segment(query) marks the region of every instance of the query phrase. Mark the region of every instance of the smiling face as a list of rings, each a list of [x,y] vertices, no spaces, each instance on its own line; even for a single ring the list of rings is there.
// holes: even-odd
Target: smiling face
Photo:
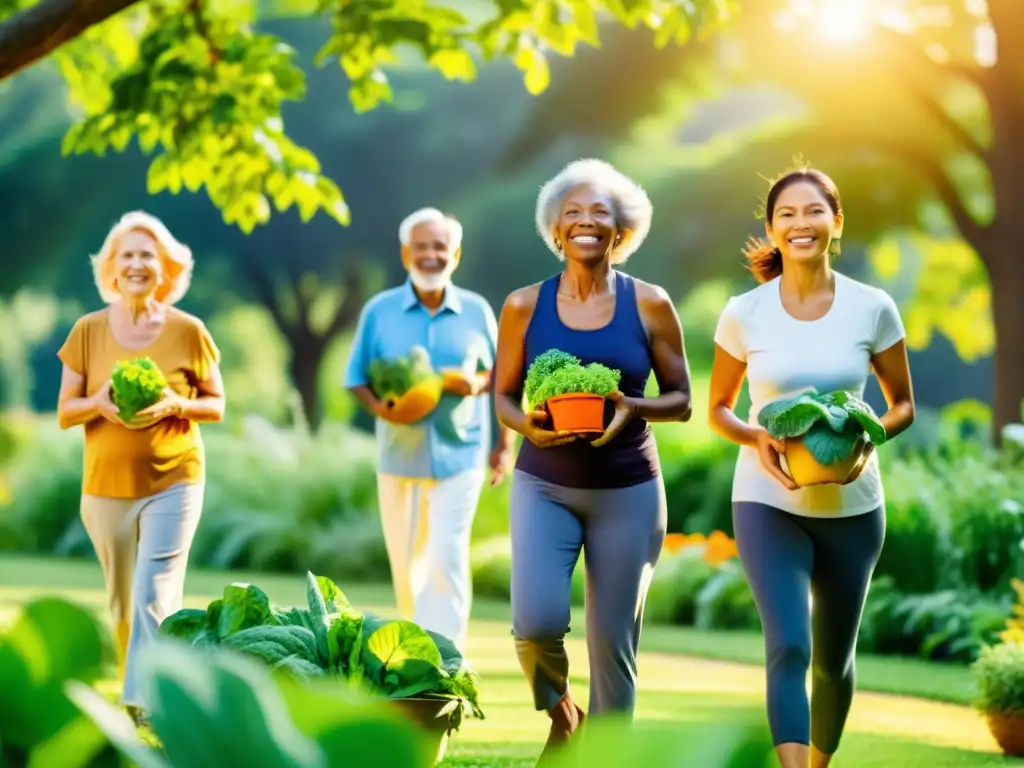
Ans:
[[[134,230],[125,234],[119,241],[117,250],[113,258],[118,291],[126,298],[138,299],[151,297],[164,278],[163,264],[160,258],[157,245],[153,237],[144,231]]]
[[[766,224],[767,235],[787,260],[809,262],[824,259],[834,238],[841,236],[843,221],[842,214],[834,210],[829,199],[818,185],[809,181],[797,181],[785,187],[776,197],[770,222]]]
[[[447,286],[460,260],[461,251],[452,254],[450,244],[450,233],[444,222],[428,221],[416,225],[411,231],[409,245],[402,248],[403,264],[407,270],[414,285],[424,291],[430,291],[442,289]]]
[[[555,238],[567,259],[591,264],[609,256],[622,237],[617,228],[613,198],[608,194],[588,184],[570,190],[564,197],[555,227]]]

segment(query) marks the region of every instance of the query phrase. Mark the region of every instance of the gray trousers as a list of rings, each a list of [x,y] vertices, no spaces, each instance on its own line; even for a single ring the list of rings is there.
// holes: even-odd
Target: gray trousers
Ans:
[[[734,530],[739,553],[759,611],[765,637],[768,717],[775,744],[790,743],[812,744],[826,755],[836,752],[851,705],[855,683],[855,654],[857,638],[871,578],[885,538],[885,508],[845,518],[815,518],[791,514],[770,506],[752,502],[733,503]],[[808,667],[812,672],[812,694],[808,701],[806,682]]]
[[[204,485],[182,483],[149,497],[138,499],[124,499],[82,495],[81,516],[103,572],[116,642],[122,665],[123,685],[122,702],[127,705],[146,706],[140,697],[137,664],[139,648],[157,638],[160,622],[181,608],[188,555],[201,514],[204,492]]]
[[[590,671],[590,713],[619,712],[632,714],[636,702],[637,656],[645,598],[665,537],[667,516],[664,486],[660,477],[626,488],[592,490],[562,487],[517,470],[512,479],[511,500],[512,581],[511,586],[513,634],[520,663],[532,689],[536,710],[546,710],[555,706],[568,690],[569,663],[563,640],[569,630],[571,577],[583,548],[586,568],[586,629]]]

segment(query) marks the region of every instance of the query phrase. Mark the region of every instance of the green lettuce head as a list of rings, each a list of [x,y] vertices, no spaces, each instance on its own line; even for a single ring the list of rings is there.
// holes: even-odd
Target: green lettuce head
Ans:
[[[411,348],[407,355],[394,359],[378,358],[371,362],[369,372],[370,385],[375,395],[382,400],[398,399],[414,386],[435,376],[428,351],[419,344]]]
[[[118,361],[112,373],[111,400],[119,409],[119,416],[124,421],[129,421],[140,411],[156,403],[167,386],[167,381],[156,363],[148,357],[143,356],[131,361]]]
[[[842,390],[824,394],[806,392],[794,397],[780,399],[763,406],[758,415],[758,423],[775,439],[802,438],[807,448],[818,463],[827,466],[848,458],[859,440],[866,439],[878,447],[887,439],[885,428],[868,403]]]
[[[618,389],[621,377],[620,372],[598,363],[593,363],[583,366],[578,358],[561,350],[551,349],[536,357],[527,372],[524,391],[530,409],[535,409],[551,398],[568,393],[582,393],[599,395],[605,397]]]

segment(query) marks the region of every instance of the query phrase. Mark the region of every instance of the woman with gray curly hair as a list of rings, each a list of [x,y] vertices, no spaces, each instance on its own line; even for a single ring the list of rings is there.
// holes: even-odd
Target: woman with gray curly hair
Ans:
[[[511,490],[512,586],[513,633],[520,662],[533,690],[535,708],[547,711],[553,723],[541,760],[576,730],[584,715],[570,695],[564,637],[569,628],[571,578],[582,548],[585,552],[587,638],[591,672],[590,713],[632,712],[635,706],[636,658],[646,592],[663,543],[666,525],[665,494],[651,421],[688,421],[691,411],[690,380],[680,320],[666,291],[616,270],[640,247],[651,226],[652,206],[644,190],[609,164],[592,158],[573,162],[540,189],[535,218],[540,236],[565,266],[543,282],[516,290],[507,297],[500,316],[494,384],[497,414],[502,423],[526,437],[518,456]],[[621,372],[620,390],[607,397],[604,433],[593,440],[549,428],[546,409],[525,412],[521,406],[526,371],[538,356],[554,348],[571,354],[586,364],[597,362]],[[645,397],[646,385],[652,370],[659,385],[659,396]]]

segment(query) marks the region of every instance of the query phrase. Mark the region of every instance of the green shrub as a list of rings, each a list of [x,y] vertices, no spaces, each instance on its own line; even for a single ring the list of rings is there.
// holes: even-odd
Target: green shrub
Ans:
[[[692,626],[697,622],[697,598],[705,584],[716,574],[716,568],[705,560],[699,548],[689,548],[671,556],[664,554],[655,569],[645,604],[645,620],[653,623]]]
[[[972,667],[978,688],[976,706],[984,713],[1024,715],[1024,643],[1001,643],[985,647]]]
[[[897,590],[907,593],[925,593],[944,588],[958,586],[960,582],[950,567],[953,557],[948,525],[947,494],[944,482],[920,460],[913,457],[906,461],[886,461],[882,469],[886,501],[886,530],[883,548],[875,572],[876,577],[889,576]]]
[[[260,417],[249,417],[239,425],[210,425],[203,428],[207,470],[204,510],[190,557],[191,564],[208,567],[294,571],[306,565],[342,578],[389,579],[389,574],[376,501],[376,447],[372,437],[338,424],[326,424],[317,437],[306,437],[300,431],[278,429]],[[82,437],[79,430],[60,431],[53,418],[39,418],[33,442],[13,461],[7,474],[13,499],[0,520],[0,547],[10,550],[53,552],[68,556],[92,556],[92,548],[79,517],[82,463]]]
[[[1008,594],[998,598],[987,597],[974,590],[945,590],[928,594],[908,595],[896,589],[891,577],[881,577],[872,583],[863,615],[858,647],[865,652],[881,654],[914,655],[934,661],[972,662],[985,644],[995,642],[1004,628],[1011,608]]]
[[[735,534],[732,523],[732,490],[734,467],[739,448],[723,439],[698,445],[688,450],[665,452],[662,459],[668,514],[668,533],[708,533],[721,529],[731,537]]]

